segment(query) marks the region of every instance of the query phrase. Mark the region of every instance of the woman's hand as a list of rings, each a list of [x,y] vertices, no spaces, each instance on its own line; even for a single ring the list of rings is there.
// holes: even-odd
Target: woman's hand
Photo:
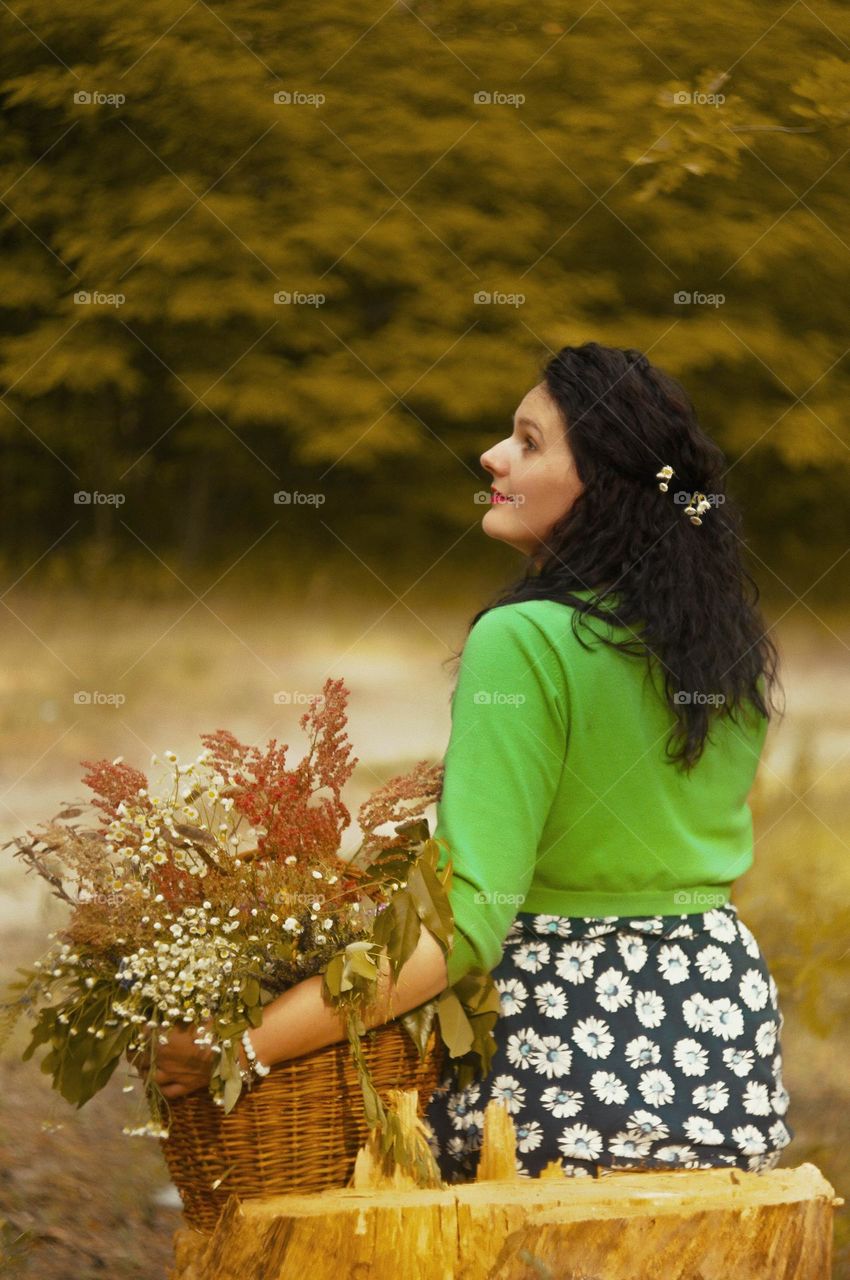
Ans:
[[[195,1044],[194,1039],[213,1024],[209,1023],[203,1028],[193,1025],[170,1029],[166,1044],[156,1043],[154,1080],[167,1100],[179,1098],[200,1088],[208,1087],[214,1062],[214,1054],[208,1046]],[[130,1060],[142,1076],[146,1076],[150,1068],[150,1052],[135,1053]]]

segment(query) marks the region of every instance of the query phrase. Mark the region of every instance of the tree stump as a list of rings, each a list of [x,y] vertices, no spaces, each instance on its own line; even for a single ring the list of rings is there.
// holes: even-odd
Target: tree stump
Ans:
[[[186,1229],[176,1232],[174,1280],[284,1280],[304,1274],[315,1280],[539,1280],[783,1280],[830,1280],[833,1207],[844,1203],[814,1165],[752,1173],[732,1169],[651,1171],[611,1170],[597,1178],[566,1177],[555,1161],[536,1179],[517,1174],[514,1124],[502,1103],[491,1101],[486,1109],[480,1163],[476,1182],[436,1188],[415,1187],[408,1176],[383,1174],[372,1139],[359,1151],[351,1186],[310,1195],[291,1195],[229,1202],[212,1236]],[[409,1125],[419,1125],[415,1091],[394,1098]]]

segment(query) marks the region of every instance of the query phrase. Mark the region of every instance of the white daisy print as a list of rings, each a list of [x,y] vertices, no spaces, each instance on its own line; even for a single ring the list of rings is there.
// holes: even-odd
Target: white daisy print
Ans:
[[[525,1006],[528,996],[527,990],[521,981],[517,979],[502,979],[494,981],[494,984],[500,995],[500,1009],[502,1017],[507,1017],[521,1013]]]
[[[550,1079],[559,1078],[570,1071],[572,1056],[572,1051],[566,1042],[553,1035],[538,1038],[538,1046],[531,1055],[531,1061],[536,1071]]]
[[[516,1148],[523,1153],[533,1151],[539,1146],[543,1139],[543,1131],[541,1125],[535,1120],[529,1120],[518,1125],[516,1129]]]
[[[477,1150],[481,1145],[483,1134],[483,1128],[484,1114],[481,1110],[470,1112],[465,1119],[464,1127],[465,1133],[465,1139],[467,1150]]]
[[[581,1110],[584,1101],[581,1093],[574,1090],[567,1090],[559,1086],[551,1086],[542,1091],[540,1100],[543,1106],[550,1111],[555,1118],[564,1119],[574,1116]]]
[[[496,1077],[493,1081],[491,1093],[491,1099],[502,1101],[510,1114],[515,1114],[525,1105],[526,1095],[526,1089],[517,1079],[509,1075],[502,1074]]]
[[[778,1120],[773,1124],[769,1130],[769,1137],[774,1148],[782,1148],[788,1145],[791,1140],[791,1135],[786,1125],[782,1120]]]
[[[672,984],[678,984],[687,978],[689,970],[689,961],[683,949],[677,945],[664,945],[659,949],[658,958],[658,966],[662,976],[666,981]]]
[[[729,943],[734,940],[737,932],[737,925],[735,917],[725,911],[715,908],[706,913],[704,917],[704,924],[707,931],[712,938],[721,943]]]
[[[742,921],[738,920],[737,926],[741,938],[743,942],[748,955],[752,958],[758,958],[760,954],[759,944],[750,929]]]
[[[771,1095],[771,1104],[774,1111],[781,1116],[785,1114],[790,1103],[790,1096],[786,1088],[780,1084]]]
[[[708,1052],[697,1040],[686,1038],[677,1042],[674,1048],[674,1061],[685,1076],[700,1076],[705,1074],[708,1064]]]
[[[640,1138],[646,1138],[652,1141],[666,1139],[669,1135],[669,1128],[660,1117],[644,1109],[638,1109],[629,1116],[627,1123],[627,1132]]]
[[[566,1015],[568,1004],[566,993],[563,988],[546,981],[535,988],[534,997],[539,1011],[542,1015],[553,1018],[562,1018]]]
[[[722,1039],[735,1039],[742,1034],[744,1026],[743,1014],[739,1006],[725,997],[712,1001],[711,1011],[708,1030]]]
[[[528,942],[515,948],[513,955],[513,962],[520,969],[532,973],[537,973],[549,962],[550,952],[548,942]]]
[[[610,1053],[614,1043],[614,1039],[607,1025],[603,1020],[589,1017],[578,1022],[572,1033],[572,1037],[580,1048],[591,1058],[606,1058]]]
[[[686,938],[690,938],[695,937],[693,928],[686,922],[682,922],[667,934],[670,939],[679,937]]]
[[[629,1041],[624,1050],[625,1056],[629,1065],[635,1068],[653,1065],[660,1061],[661,1053],[660,1046],[645,1036],[638,1036]]]
[[[562,945],[555,963],[555,968],[558,976],[576,985],[583,983],[593,972],[593,953],[589,954],[586,946],[578,941]]]
[[[699,1145],[714,1145],[724,1142],[724,1134],[715,1127],[708,1117],[702,1116],[690,1116],[683,1126],[686,1135],[690,1141]]]
[[[722,1055],[724,1064],[737,1076],[743,1077],[749,1074],[752,1069],[754,1061],[754,1055],[751,1050],[740,1048],[725,1048]]]
[[[455,1127],[464,1127],[468,1117],[480,1099],[480,1084],[474,1083],[463,1090],[450,1094],[447,1104],[447,1111]]]
[[[615,931],[615,923],[619,918],[615,916],[613,917],[603,917],[598,923],[591,925],[587,930],[585,935],[589,938],[596,938]]]
[[[630,1003],[632,998],[632,988],[629,979],[620,971],[612,967],[606,970],[597,978],[595,987],[599,1004],[608,1012],[613,1012]]]
[[[536,1032],[530,1028],[525,1028],[509,1036],[506,1047],[507,1056],[511,1065],[515,1067],[528,1068],[531,1064],[532,1055],[538,1046],[539,1042]]]
[[[639,972],[644,966],[647,960],[648,952],[646,945],[639,937],[619,936],[617,940],[617,946],[626,969],[632,972]]]
[[[726,952],[716,945],[708,945],[700,950],[696,957],[696,964],[703,978],[709,981],[725,981],[730,977],[732,970],[731,960]]]
[[[764,1008],[767,1003],[769,995],[769,989],[761,974],[756,968],[748,970],[740,979],[739,988],[739,993],[742,1000],[751,1010],[758,1011]]]
[[[558,1140],[558,1146],[564,1156],[577,1159],[594,1160],[598,1157],[602,1150],[602,1139],[599,1132],[583,1124],[577,1124],[565,1128]]]
[[[757,1029],[755,1042],[756,1044],[756,1049],[760,1056],[768,1057],[774,1052],[777,1036],[777,1027],[775,1022],[769,1021],[761,1024]]]
[[[663,1147],[657,1148],[654,1154],[656,1158],[663,1160],[672,1164],[683,1164],[696,1160],[696,1154],[689,1146],[678,1144],[672,1144]]]
[[[722,1080],[705,1085],[698,1086],[693,1092],[692,1097],[694,1105],[701,1110],[707,1111],[714,1114],[724,1110],[728,1104],[729,1098],[729,1091],[727,1085]]]
[[[534,917],[533,926],[536,932],[544,934],[550,934],[562,937],[569,937],[572,930],[571,920],[567,917],[540,914]]]
[[[736,1126],[732,1131],[732,1136],[744,1155],[758,1155],[764,1153],[766,1149],[766,1141],[759,1129],[752,1125]]]
[[[653,1028],[659,1026],[665,1015],[665,1006],[662,998],[656,991],[637,992],[634,998],[635,1004],[635,1013],[639,1022],[646,1027]]]
[[[658,1069],[650,1069],[642,1074],[638,1083],[638,1088],[646,1104],[656,1106],[665,1105],[673,1101],[675,1093],[675,1087],[672,1079],[665,1071]]]
[[[628,1087],[614,1073],[605,1071],[595,1071],[591,1077],[591,1088],[598,1099],[604,1103],[622,1105],[628,1099]]]
[[[447,1143],[447,1150],[451,1156],[457,1159],[466,1153],[467,1147],[465,1139],[459,1135],[455,1135],[450,1138]]]
[[[662,927],[661,917],[656,916],[643,919],[631,919],[629,922],[629,928],[644,933],[659,933]]]
[[[684,1020],[690,1029],[699,1032],[707,1031],[710,1025],[712,1001],[702,993],[696,992],[683,1002],[682,1009]]]
[[[776,1167],[779,1157],[779,1153],[768,1153],[762,1156],[757,1155],[749,1157],[747,1165],[749,1171],[754,1171],[759,1172]]]
[[[620,1132],[608,1143],[608,1149],[611,1155],[627,1159],[636,1159],[646,1156],[650,1151],[652,1143],[649,1139],[632,1136],[625,1132]]]
[[[771,1114],[771,1105],[767,1085],[756,1081],[748,1081],[743,1094],[743,1109],[750,1114],[764,1116]]]

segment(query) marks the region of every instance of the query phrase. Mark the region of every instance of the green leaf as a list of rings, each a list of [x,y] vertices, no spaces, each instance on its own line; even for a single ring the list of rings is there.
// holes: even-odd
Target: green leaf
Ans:
[[[437,999],[437,1013],[439,1018],[441,1034],[451,1056],[458,1057],[468,1052],[474,1041],[473,1030],[469,1019],[458,997],[452,989],[446,989]]]

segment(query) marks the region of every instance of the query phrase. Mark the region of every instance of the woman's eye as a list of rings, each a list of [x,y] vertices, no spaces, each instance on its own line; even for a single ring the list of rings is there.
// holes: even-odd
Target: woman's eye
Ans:
[[[526,447],[530,446],[536,450],[536,445],[531,437],[526,437]]]

